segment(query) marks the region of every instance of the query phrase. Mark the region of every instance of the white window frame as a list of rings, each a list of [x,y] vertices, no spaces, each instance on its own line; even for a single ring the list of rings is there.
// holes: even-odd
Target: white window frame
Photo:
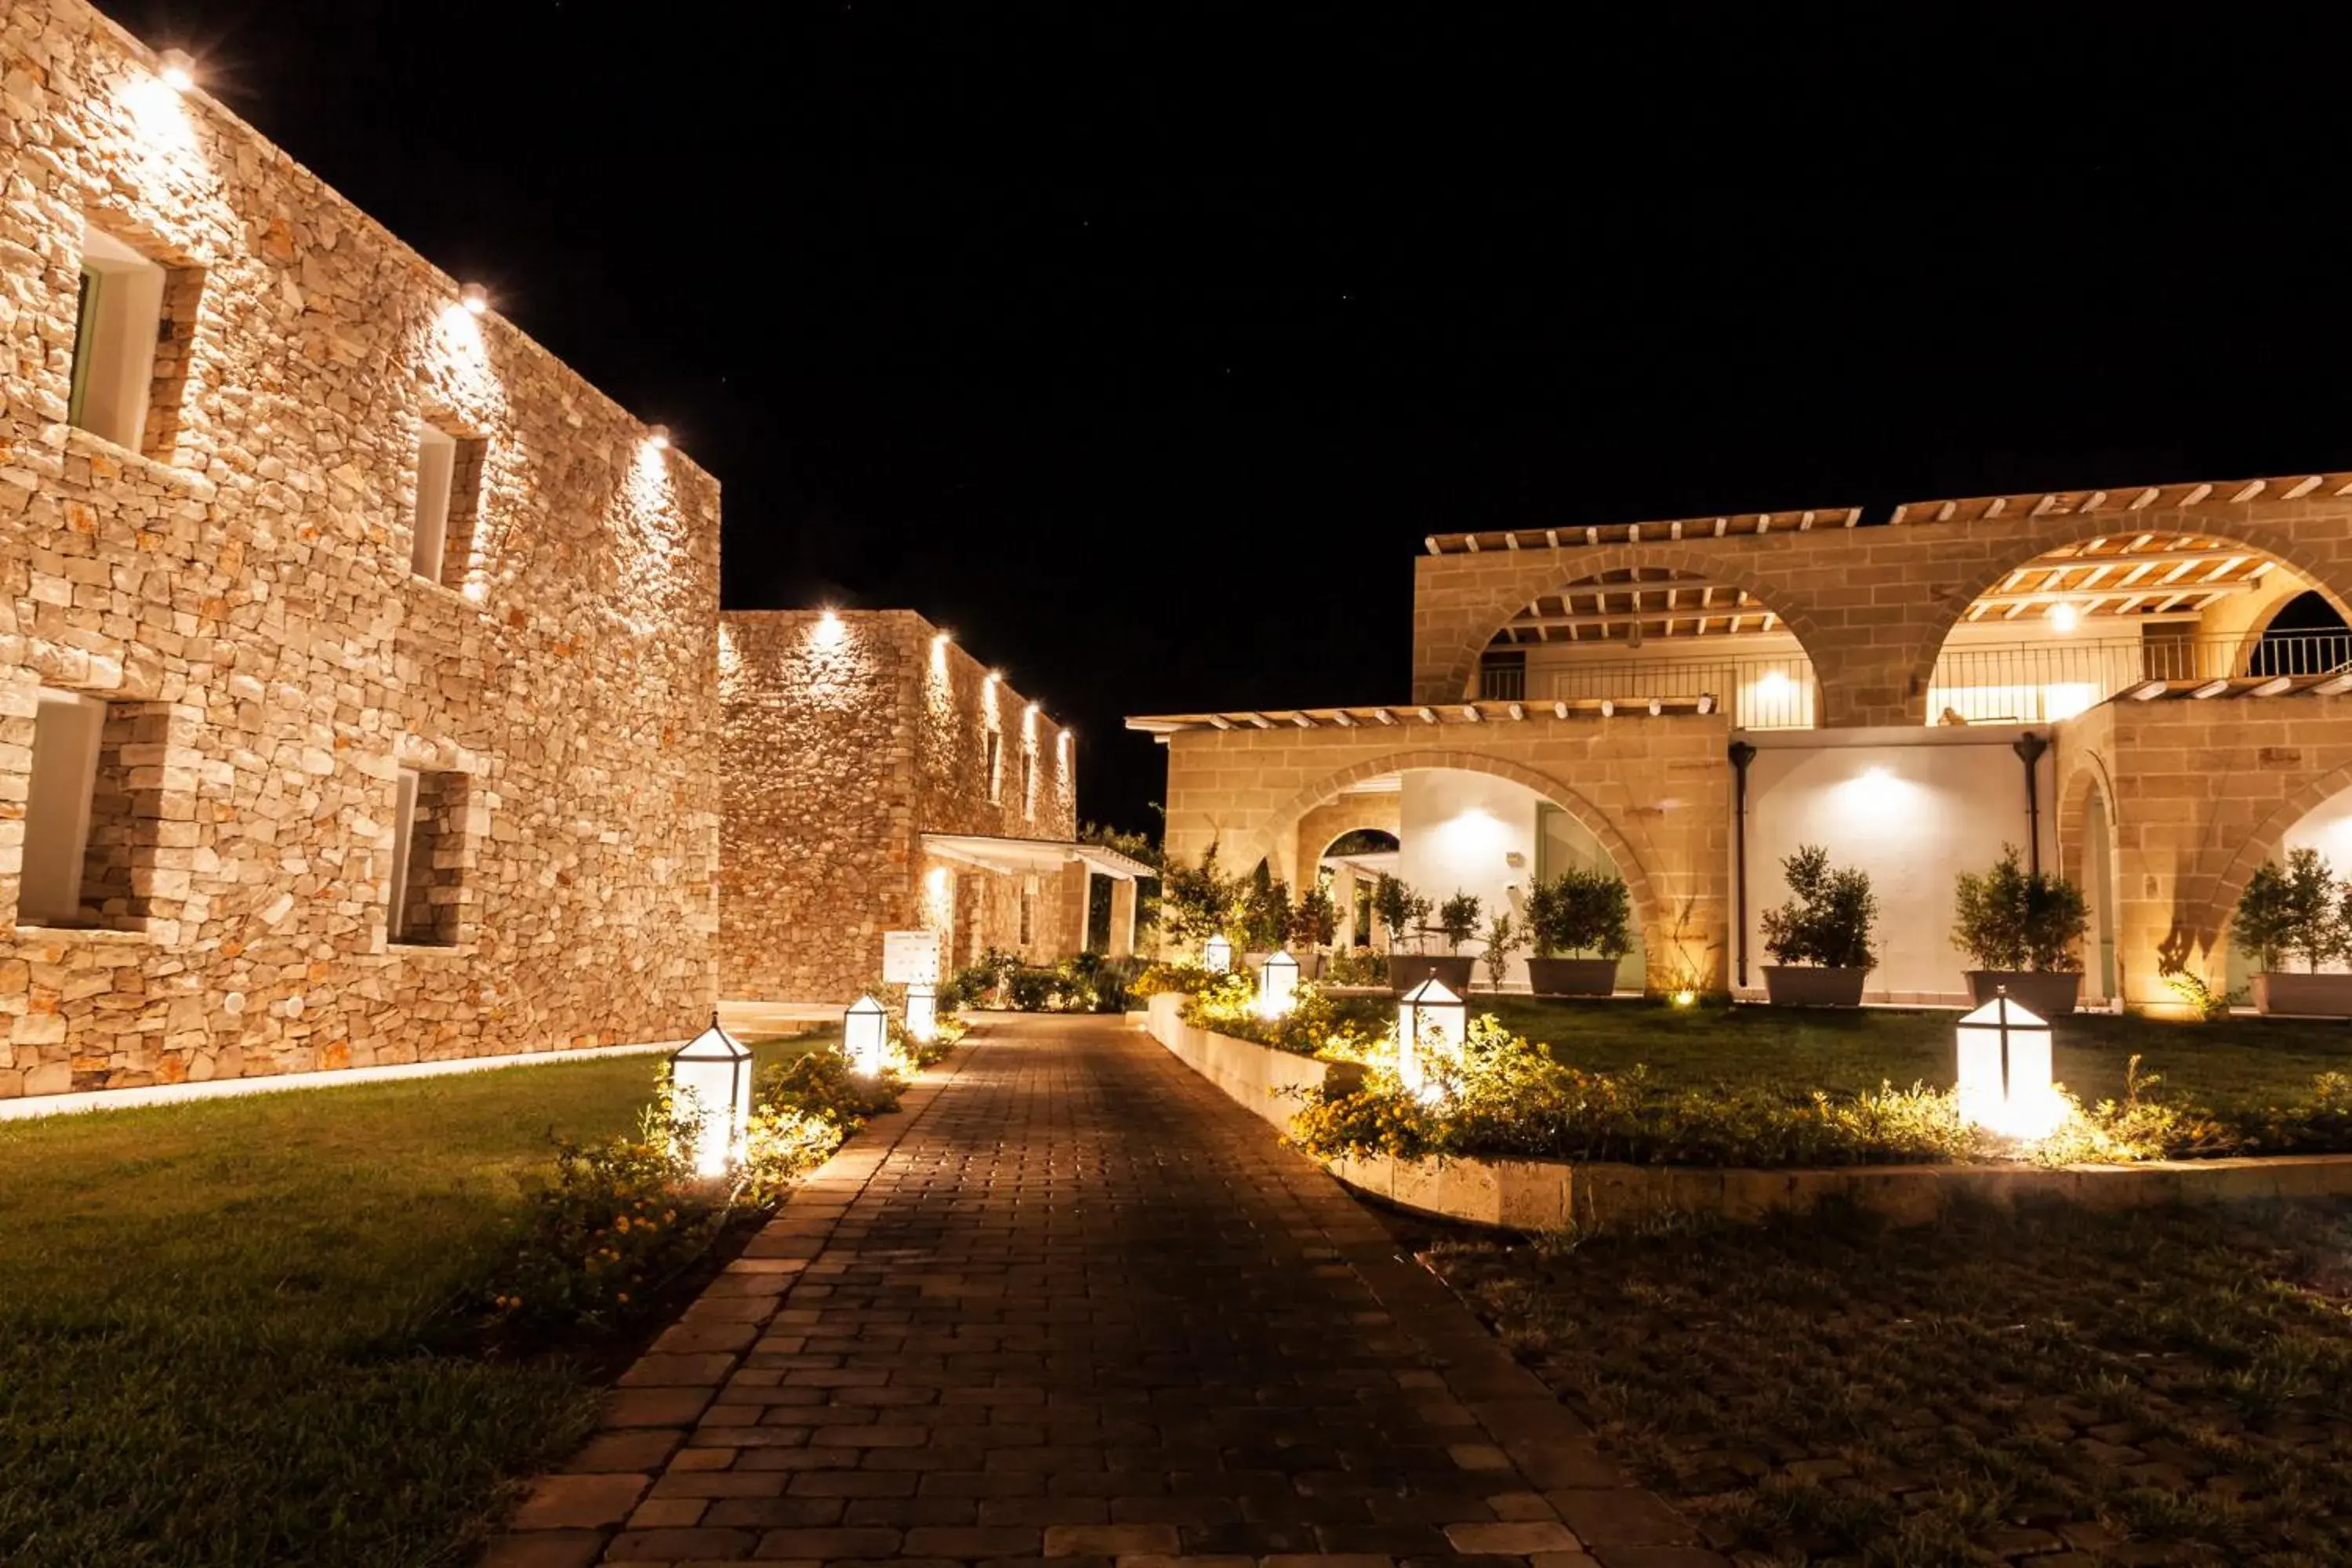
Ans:
[[[1002,773],[1003,733],[1000,728],[991,726],[984,729],[983,750],[983,764],[986,774],[987,798],[991,805],[1002,805]]]
[[[402,767],[397,774],[393,855],[387,905],[387,942],[393,944],[402,943],[408,879],[421,776],[418,770]]]
[[[459,438],[429,422],[419,419],[415,464],[415,504],[412,513],[412,575],[437,584],[442,584]]]
[[[39,689],[26,805],[16,921],[20,926],[65,926],[79,923],[98,763],[107,710],[104,701],[76,693]]]
[[[79,269],[89,279],[87,303],[78,313],[68,411],[71,424],[103,440],[133,451],[142,450],[154,376],[166,279],[166,268],[84,220]]]

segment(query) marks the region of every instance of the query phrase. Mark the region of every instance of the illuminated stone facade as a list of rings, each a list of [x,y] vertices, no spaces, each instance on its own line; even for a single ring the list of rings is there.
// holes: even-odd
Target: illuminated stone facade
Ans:
[[[712,479],[500,318],[461,309],[459,287],[203,94],[171,91],[148,50],[78,0],[29,0],[0,9],[0,131],[9,172],[0,206],[0,1097],[676,1037],[702,1019],[714,994],[718,818],[714,741],[719,492]],[[45,710],[104,704],[78,907],[29,922],[22,901]],[[134,387],[146,414],[109,440],[90,432],[78,345],[99,309],[81,295],[101,249],[162,279],[153,353]],[[447,558],[431,582],[412,571],[420,442],[428,426],[461,437]],[[401,943],[389,931],[405,768],[417,775]]]
[[[992,947],[1042,963],[1076,952],[1085,943],[1088,866],[1067,856],[1020,847],[1068,842],[1076,834],[1074,741],[1067,731],[920,616],[910,612],[730,612],[721,617],[720,679],[724,742],[719,962],[721,994],[730,997],[845,1002],[879,980],[884,931],[928,927],[942,933],[950,963],[967,963]],[[1118,881],[1116,933],[1131,919],[1132,883]],[[942,836],[1016,841],[997,853],[985,844],[940,848]],[[1037,869],[998,869],[1009,858],[1035,859]]]
[[[1417,563],[1411,700],[1394,706],[1181,714],[1131,721],[1169,745],[1168,853],[1190,860],[1213,840],[1236,869],[1260,858],[1294,881],[1371,788],[1404,788],[1404,864],[1415,866],[1415,779],[1505,779],[1534,812],[1558,809],[1597,846],[1629,884],[1653,987],[1692,982],[1760,992],[1759,911],[1780,900],[1780,858],[1807,840],[1871,871],[1885,906],[1877,997],[1911,1003],[1956,1001],[1966,963],[1949,945],[1952,878],[2018,843],[2083,881],[2095,912],[2085,994],[2155,1011],[2180,1011],[2182,973],[2222,993],[2244,978],[2227,940],[2237,897],[2262,861],[2305,841],[2329,847],[2339,872],[2352,872],[2352,635],[2336,630],[2268,640],[2273,616],[2312,592],[2341,614],[2352,605],[2352,474],[1913,503],[1878,520],[1840,510],[1435,537]],[[1454,880],[1516,908],[1536,867],[1519,837],[1450,859],[1421,847],[1422,891],[1444,897]],[[1776,721],[1754,730],[1741,662],[1786,654],[1798,676]],[[1738,855],[1735,747],[1753,744],[1745,864]],[[1526,689],[1497,693],[1484,679],[1498,648]],[[2095,624],[2050,613],[2061,601],[2110,616]]]

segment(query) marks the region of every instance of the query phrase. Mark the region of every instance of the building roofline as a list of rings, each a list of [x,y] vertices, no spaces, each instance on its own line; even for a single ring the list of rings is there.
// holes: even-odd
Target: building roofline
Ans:
[[[2149,510],[2176,511],[2262,501],[2289,501],[2320,494],[2328,499],[2352,499],[2352,472],[2322,472],[2223,481],[2200,481],[1910,501],[1894,507],[1888,525],[2087,514],[2106,511],[2126,514]],[[1432,556],[1693,541],[1863,526],[1861,507],[1797,510],[1549,528],[1432,534],[1423,542]]]
[[[1567,720],[1706,715],[1723,710],[1721,701],[1714,693],[1628,700],[1590,699],[1516,701],[1488,700],[1281,710],[1240,710],[1131,716],[1125,722],[1129,731],[1162,736],[1190,731],[1276,731],[1360,728],[1368,730],[1524,722],[1532,720]]]

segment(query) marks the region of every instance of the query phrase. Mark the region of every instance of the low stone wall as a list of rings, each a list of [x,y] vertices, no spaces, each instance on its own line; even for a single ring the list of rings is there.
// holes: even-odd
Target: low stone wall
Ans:
[[[1185,995],[1162,992],[1147,999],[1146,1026],[1154,1038],[1243,1107],[1284,1131],[1301,1105],[1297,1095],[1321,1086],[1328,1068],[1326,1063],[1219,1035],[1184,1023],[1181,1014]]]
[[[1929,1224],[1955,1202],[2064,1201],[2100,1210],[2266,1199],[2352,1195],[2352,1154],[2045,1167],[2017,1165],[1908,1165],[1766,1170],[1671,1167],[1511,1159],[1404,1159],[1373,1155],[1331,1157],[1326,1167],[1351,1188],[1422,1214],[1511,1229],[1607,1228],[1670,1211],[1754,1221],[1775,1212],[1804,1213],[1831,1201],[1844,1201],[1900,1224]],[[1272,1093],[1276,1087],[1320,1085],[1327,1065],[1183,1024],[1181,995],[1152,996],[1146,1026],[1154,1037],[1244,1107],[1286,1131],[1297,1103]]]

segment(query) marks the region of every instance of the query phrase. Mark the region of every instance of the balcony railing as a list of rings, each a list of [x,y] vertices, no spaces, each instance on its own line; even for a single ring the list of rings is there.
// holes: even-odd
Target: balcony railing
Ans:
[[[2050,639],[2028,644],[1948,647],[1935,666],[1926,704],[1929,722],[2045,723],[2066,718],[2151,680],[2198,682],[2226,677],[2318,677],[2352,669],[2352,632],[2290,632],[2261,636],[2130,639]],[[1528,672],[1529,701],[1608,700],[1635,708],[1652,698],[1711,696],[1727,708],[1736,727],[1748,729],[1811,728],[1819,721],[1819,691],[1811,665],[1800,654],[1740,658],[1570,662]]]

